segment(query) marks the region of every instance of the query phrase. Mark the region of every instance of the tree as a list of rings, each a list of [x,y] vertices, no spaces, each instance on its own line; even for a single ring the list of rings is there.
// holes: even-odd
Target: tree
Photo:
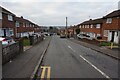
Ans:
[[[75,29],[77,35],[78,34],[80,33],[80,28],[76,28],[78,29]]]

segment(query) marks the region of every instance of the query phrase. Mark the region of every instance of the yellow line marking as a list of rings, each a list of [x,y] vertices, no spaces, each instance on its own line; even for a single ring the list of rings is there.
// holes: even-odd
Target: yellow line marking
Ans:
[[[51,67],[47,66],[41,66],[42,71],[41,76],[41,80],[44,80],[45,76],[45,72],[47,69],[47,80],[51,80],[50,79]]]

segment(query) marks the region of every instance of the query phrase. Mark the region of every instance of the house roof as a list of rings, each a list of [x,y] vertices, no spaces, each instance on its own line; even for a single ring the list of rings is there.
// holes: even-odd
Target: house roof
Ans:
[[[109,18],[116,17],[120,17],[120,9],[115,11],[114,11],[103,17],[104,18]]]
[[[32,22],[28,20],[23,18],[24,17],[15,17],[15,20],[21,22],[22,22],[34,24],[35,23],[32,23]]]
[[[0,6],[1,9],[3,13],[8,14],[15,16],[16,15],[11,12]]]
[[[101,18],[97,19],[91,20],[93,19],[91,19],[87,21],[82,22],[84,23],[82,23],[78,25],[83,25],[87,24],[85,25],[94,24],[102,24],[103,23],[103,19]]]

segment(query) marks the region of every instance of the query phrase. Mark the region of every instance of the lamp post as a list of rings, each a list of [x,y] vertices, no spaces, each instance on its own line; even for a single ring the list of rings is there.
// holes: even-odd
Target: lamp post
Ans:
[[[67,32],[68,34],[67,27],[67,16],[66,19],[66,39],[67,37]]]

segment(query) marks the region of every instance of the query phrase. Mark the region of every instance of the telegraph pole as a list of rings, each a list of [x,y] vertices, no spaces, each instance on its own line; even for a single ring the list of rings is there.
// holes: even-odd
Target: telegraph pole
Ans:
[[[66,38],[67,36],[67,32],[68,34],[67,29],[67,16],[66,19]]]

